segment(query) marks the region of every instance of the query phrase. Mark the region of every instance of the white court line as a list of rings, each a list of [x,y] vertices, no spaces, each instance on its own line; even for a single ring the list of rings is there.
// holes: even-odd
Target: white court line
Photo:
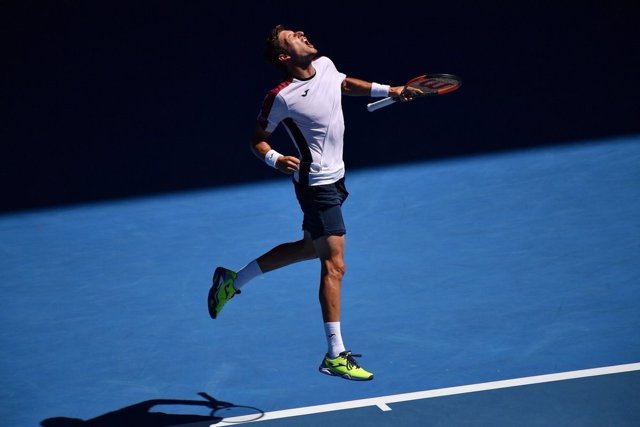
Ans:
[[[225,418],[211,427],[235,425],[242,423],[255,422],[335,411],[373,406],[377,406],[384,411],[390,411],[388,404],[394,403],[476,392],[551,382],[627,372],[640,370],[640,363],[627,364],[566,372],[534,376],[468,385],[393,395],[319,405],[268,412],[258,419],[255,419],[256,415]]]

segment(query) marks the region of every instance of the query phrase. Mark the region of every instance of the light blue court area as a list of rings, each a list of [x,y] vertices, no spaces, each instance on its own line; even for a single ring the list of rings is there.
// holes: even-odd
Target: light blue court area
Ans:
[[[264,275],[246,286],[214,322],[208,317],[206,300],[211,274],[218,264],[236,269],[277,244],[299,238],[301,217],[289,180],[274,173],[274,181],[188,193],[13,214],[0,216],[0,354],[0,419],[5,426],[76,425],[172,426],[228,425],[227,420],[252,413],[267,425],[313,426],[348,420],[347,425],[414,426],[498,425],[639,426],[640,298],[640,137],[628,137],[488,155],[348,172],[346,273],[343,291],[343,337],[348,348],[362,355],[361,364],[376,374],[373,382],[355,383],[317,373],[326,346],[317,298],[319,267],[314,260]],[[553,381],[435,396],[410,394],[589,370],[617,366],[632,367],[589,377],[562,376]],[[271,419],[267,413],[371,399],[375,404]],[[407,394],[421,398],[403,401],[388,397]]]

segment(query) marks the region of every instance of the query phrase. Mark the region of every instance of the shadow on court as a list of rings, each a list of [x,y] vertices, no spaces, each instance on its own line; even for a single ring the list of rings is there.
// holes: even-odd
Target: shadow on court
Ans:
[[[233,412],[233,416],[244,415],[249,419],[256,420],[265,415],[263,411],[255,407],[240,405],[218,400],[204,392],[197,393],[206,400],[156,399],[147,400],[86,420],[61,416],[48,418],[40,422],[42,427],[104,427],[125,426],[148,427],[166,427],[182,425],[192,425],[196,423],[204,425],[217,424],[225,418],[220,416],[220,411],[225,411],[229,417],[229,412]],[[172,413],[153,411],[154,408],[163,410],[172,409]],[[210,411],[209,415],[196,414],[196,412],[203,412],[203,408]],[[184,412],[184,407],[191,407],[188,414],[177,412]]]

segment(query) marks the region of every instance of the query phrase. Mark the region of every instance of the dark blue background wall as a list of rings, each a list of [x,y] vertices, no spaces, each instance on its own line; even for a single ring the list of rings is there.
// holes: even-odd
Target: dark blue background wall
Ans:
[[[8,211],[189,189],[280,177],[250,154],[247,142],[265,92],[277,83],[280,76],[261,60],[262,41],[277,22],[305,31],[321,52],[331,57],[343,73],[394,85],[422,72],[451,72],[464,78],[463,88],[454,94],[367,113],[367,98],[344,98],[347,126],[345,158],[349,168],[466,155],[640,132],[639,7],[629,2],[394,2],[378,6],[348,2],[237,2],[189,1],[159,2],[107,2],[79,1],[4,1],[0,6],[0,29],[2,38],[1,137],[2,211]],[[292,150],[287,137],[279,130],[273,142],[280,151]]]

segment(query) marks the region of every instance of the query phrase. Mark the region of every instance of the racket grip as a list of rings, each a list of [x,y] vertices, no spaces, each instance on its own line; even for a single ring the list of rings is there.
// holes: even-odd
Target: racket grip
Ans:
[[[367,109],[370,113],[376,110],[387,106],[392,104],[396,102],[396,99],[392,97],[389,97],[367,104]]]

